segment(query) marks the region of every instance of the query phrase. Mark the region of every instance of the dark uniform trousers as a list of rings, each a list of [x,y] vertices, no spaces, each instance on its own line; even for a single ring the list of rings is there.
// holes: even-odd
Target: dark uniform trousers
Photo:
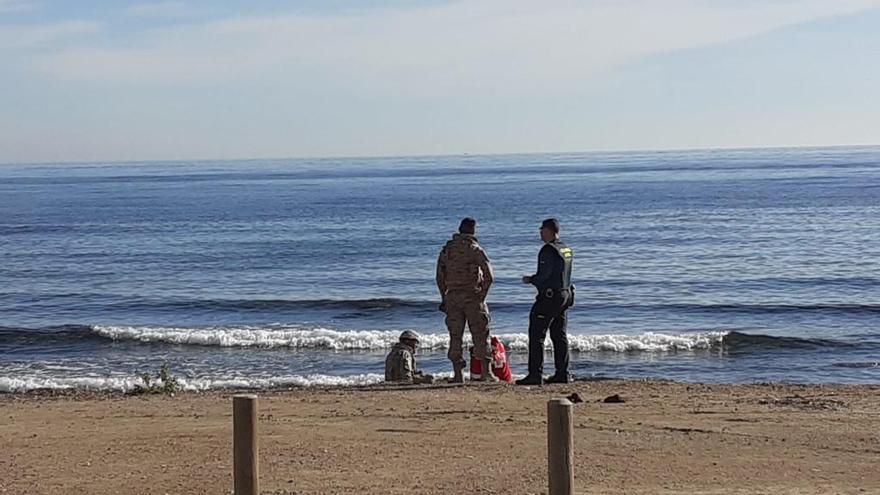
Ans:
[[[554,350],[555,374],[562,376],[567,375],[569,367],[569,348],[566,330],[567,322],[567,311],[571,304],[571,291],[563,289],[555,292],[549,297],[545,294],[539,294],[530,312],[529,337],[528,370],[529,376],[539,376],[543,374],[544,344],[548,329]]]

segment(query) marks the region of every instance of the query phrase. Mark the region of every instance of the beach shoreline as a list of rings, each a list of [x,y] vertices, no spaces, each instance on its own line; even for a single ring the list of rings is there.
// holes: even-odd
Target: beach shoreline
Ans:
[[[386,493],[546,493],[546,401],[576,393],[584,401],[574,406],[575,486],[580,493],[880,493],[880,432],[880,385],[739,384],[729,385],[649,381],[599,380],[541,387],[478,384],[411,387],[386,386],[279,389],[252,391],[258,395],[261,487],[265,494]],[[182,393],[174,396],[84,392],[0,394],[0,493],[57,494],[118,493],[226,494],[232,490],[232,398],[239,390]],[[603,403],[604,397],[619,393],[624,403]]]

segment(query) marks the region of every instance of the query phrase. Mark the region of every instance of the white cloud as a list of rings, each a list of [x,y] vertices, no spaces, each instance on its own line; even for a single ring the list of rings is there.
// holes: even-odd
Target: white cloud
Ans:
[[[0,0],[0,14],[11,12],[20,12],[32,10],[36,7],[36,2],[32,0]]]
[[[64,40],[94,33],[100,30],[101,25],[97,22],[79,21],[66,21],[51,24],[35,25],[5,25],[0,31],[0,50],[9,49],[42,48],[58,44]]]
[[[880,6],[880,0],[816,0],[738,4],[692,0],[615,2],[609,0],[585,3],[576,1],[534,2],[527,0],[489,0],[479,2],[463,1],[428,7],[316,16],[297,15],[237,18],[146,32],[126,44],[133,47],[87,46],[65,49],[38,60],[38,67],[56,77],[100,83],[211,84],[269,77],[307,82],[303,79],[313,79],[317,85],[336,84],[367,92],[390,93],[418,98],[469,91],[475,94],[520,93],[571,89],[598,72],[643,55],[706,45],[757,35],[789,25]],[[175,2],[140,5],[141,12],[173,10],[183,6]]]
[[[598,72],[643,55],[706,45],[757,35],[788,25],[880,6],[880,0],[808,0],[796,2],[723,3],[693,0],[620,2],[606,1],[586,2],[569,1],[489,0],[480,2],[462,1],[428,7],[316,16],[299,15],[236,18],[144,32],[121,48],[113,46],[82,46],[60,50],[36,60],[39,68],[55,77],[99,83],[174,84],[212,84],[270,77],[316,85],[336,84],[358,90],[416,98],[466,92],[473,94],[514,94],[541,91],[563,91],[573,88]],[[184,7],[176,2],[140,5],[140,13],[169,11]]]
[[[126,9],[126,13],[130,16],[140,18],[173,19],[190,17],[193,13],[191,9],[183,2],[169,1],[161,2],[143,3],[130,6]]]

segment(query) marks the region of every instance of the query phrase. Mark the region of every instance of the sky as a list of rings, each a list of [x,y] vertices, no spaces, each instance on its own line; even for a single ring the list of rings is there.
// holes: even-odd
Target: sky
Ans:
[[[0,163],[360,156],[880,144],[880,0],[465,0],[184,1],[0,0]]]

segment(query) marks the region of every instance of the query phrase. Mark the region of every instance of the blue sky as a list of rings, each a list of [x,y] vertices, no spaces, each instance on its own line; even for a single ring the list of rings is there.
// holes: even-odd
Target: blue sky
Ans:
[[[184,1],[0,0],[0,162],[139,160],[474,153],[864,144],[880,143],[880,0],[807,0],[527,1],[521,0],[415,1]]]

